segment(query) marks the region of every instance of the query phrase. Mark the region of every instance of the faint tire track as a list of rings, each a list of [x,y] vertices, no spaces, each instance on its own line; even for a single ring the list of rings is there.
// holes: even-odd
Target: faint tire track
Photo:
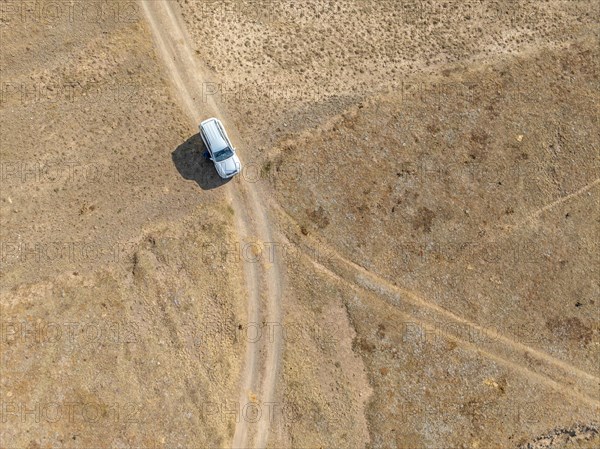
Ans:
[[[196,59],[182,21],[168,0],[141,0],[141,5],[154,37],[157,47],[195,132],[201,119],[209,116],[224,117],[224,112],[211,97],[202,102],[202,84],[210,79]],[[256,391],[259,402],[265,403],[274,402],[276,380],[281,360],[282,337],[277,333],[267,345],[264,338],[259,344],[247,344],[241,382],[240,405],[253,401]],[[248,319],[250,323],[270,322],[281,323],[281,271],[276,261],[268,268],[255,263],[244,262],[244,276],[248,294]],[[233,205],[237,232],[241,241],[251,241],[256,237],[265,242],[274,241],[266,210],[255,186],[250,183],[239,182],[236,189],[230,185],[226,192]],[[249,428],[247,420],[241,418],[236,424],[232,444],[234,448],[250,447],[253,440],[256,448],[266,448],[269,429],[269,419],[261,419],[253,429]],[[243,142],[232,122],[224,118],[229,133],[239,145]],[[266,311],[261,313],[261,299],[265,299]],[[267,354],[261,358],[261,352]]]
[[[532,222],[538,218],[544,213],[549,210],[578,196],[590,190],[594,187],[600,183],[600,178],[598,178],[581,188],[567,195],[561,197],[547,204],[533,212],[527,215],[524,220],[517,224],[512,226],[508,226],[505,230],[509,231],[513,229],[518,228],[524,225]]]

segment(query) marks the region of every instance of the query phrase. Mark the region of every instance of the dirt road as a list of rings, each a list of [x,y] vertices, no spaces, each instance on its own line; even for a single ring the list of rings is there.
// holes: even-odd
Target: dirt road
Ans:
[[[473,340],[457,333],[453,336],[465,346],[505,365],[565,395],[592,406],[597,409],[600,405],[596,395],[599,380],[597,376],[530,346],[502,335],[494,329],[489,329],[455,314],[436,305],[416,292],[398,285],[345,258],[339,253],[325,243],[308,236],[303,236],[303,252],[308,257],[318,253],[317,248],[328,256],[321,261],[311,260],[317,269],[328,274],[334,279],[350,286],[354,289],[370,292],[408,313],[411,317],[424,325],[433,327],[436,322],[453,323],[452,329],[470,329],[477,334],[477,345],[473,345]],[[279,220],[288,222],[291,228],[298,225],[277,202],[271,202],[270,206],[277,211]],[[594,181],[591,185],[579,190],[583,191],[598,183]],[[561,200],[573,197],[577,192]]]
[[[478,335],[478,344],[474,345],[459,332],[451,336],[466,347],[574,400],[597,409],[599,405],[596,394],[598,382],[597,376],[545,352],[470,321],[438,306],[419,293],[403,287],[368,270],[331,249],[327,253],[333,256],[324,263],[314,263],[317,269],[328,274],[337,281],[376,295],[385,301],[395,306],[427,327],[440,322],[451,323],[454,329],[470,329]],[[214,96],[202,97],[202,83],[213,81],[196,59],[182,22],[170,2],[142,2],[157,44],[182,103],[195,126],[201,119],[211,116],[222,117],[236,142],[240,144],[243,159],[245,147],[239,134],[227,119],[224,109],[217,104]],[[266,242],[274,242],[265,207],[269,203],[272,210],[280,210],[278,222],[295,224],[276,202],[263,194],[257,185],[243,182],[238,186],[226,188],[233,205],[240,239],[247,240],[253,238]],[[254,344],[248,345],[241,383],[240,404],[247,403],[255,392],[259,402],[272,402],[283,343],[278,338],[268,347]],[[281,294],[281,271],[276,264],[269,268],[253,264],[245,264],[244,270],[248,292],[248,319],[252,322],[266,321],[281,322],[280,298]],[[266,447],[269,431],[269,420],[261,420],[252,428],[243,419],[237,424],[232,443],[233,447]],[[543,212],[588,190],[597,184],[598,180],[531,214],[527,220],[533,220]],[[306,237],[303,243],[311,249],[306,253],[315,254],[314,248],[328,248],[323,242]],[[261,311],[261,291],[265,294],[266,310]]]
[[[228,132],[239,149],[243,165],[245,146],[239,134],[212,96],[202,99],[202,84],[212,81],[206,71],[196,59],[182,21],[172,3],[167,1],[142,1],[141,5],[152,31],[159,52],[164,62],[169,76],[175,87],[181,103],[190,119],[194,132],[201,120],[213,116],[218,117],[226,123]],[[275,386],[282,348],[281,335],[275,335],[272,342],[247,343],[239,402],[241,406],[251,401],[273,402]],[[248,323],[272,322],[281,323],[280,301],[282,292],[281,273],[276,260],[268,268],[258,263],[244,262],[244,274],[248,296]],[[266,211],[257,187],[251,183],[242,181],[225,187],[227,198],[233,206],[237,229],[240,241],[247,242],[257,239],[264,242],[274,242]],[[260,420],[254,428],[249,428],[247,420],[240,419],[236,426],[232,444],[234,448],[251,447],[254,440],[254,447],[261,448],[266,446],[269,432],[269,419]],[[261,299],[266,305],[266,310],[261,310]]]

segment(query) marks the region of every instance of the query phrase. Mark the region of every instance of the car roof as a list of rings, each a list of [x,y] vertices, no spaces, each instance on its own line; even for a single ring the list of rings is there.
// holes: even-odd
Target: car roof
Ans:
[[[201,127],[204,133],[204,135],[210,147],[210,150],[214,152],[219,151],[229,146],[229,144],[222,134],[219,128],[217,119],[213,119],[202,122]]]

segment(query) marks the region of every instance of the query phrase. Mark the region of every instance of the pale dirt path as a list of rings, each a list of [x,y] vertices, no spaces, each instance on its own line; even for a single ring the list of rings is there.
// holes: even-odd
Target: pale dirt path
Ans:
[[[423,297],[419,293],[398,285],[348,259],[327,244],[312,236],[303,236],[299,245],[304,255],[310,259],[316,268],[333,278],[348,285],[374,294],[402,310],[402,312],[429,328],[434,329],[440,323],[444,323],[447,335],[461,344],[505,365],[579,402],[587,404],[596,410],[600,410],[600,400],[598,396],[600,380],[597,376],[524,343],[510,338],[498,331],[478,324],[460,316],[442,307]],[[295,221],[277,202],[270,200],[270,207],[277,212],[282,223],[287,221],[290,225],[300,227]],[[464,329],[478,338],[475,344],[464,336]],[[315,259],[314,254],[320,255]]]
[[[600,178],[598,178],[581,188],[556,200],[549,203],[537,210],[527,215],[525,219],[519,223],[515,225],[506,227],[506,231],[510,231],[531,223],[538,219],[543,214],[547,211],[552,209],[568,201],[577,197],[590,190],[600,183]]]
[[[181,19],[170,1],[141,0],[141,5],[151,29],[158,49],[195,132],[201,120],[213,116],[223,120],[234,142],[241,148],[240,155],[243,163],[245,146],[238,132],[211,95],[207,100],[202,98],[202,87],[204,82],[210,81],[210,77],[195,57],[192,46]],[[276,332],[271,342],[263,338],[257,343],[247,343],[239,400],[241,408],[250,401],[251,394],[255,395],[260,403],[274,403],[276,381],[281,360],[282,344],[282,333]],[[277,261],[269,265],[244,262],[244,276],[248,293],[248,323],[270,322],[281,323],[281,311],[280,307],[282,291],[281,274]],[[258,186],[244,180],[226,186],[226,194],[232,203],[240,242],[260,241],[265,242],[275,242]],[[269,430],[269,419],[262,419],[251,428],[242,416],[237,423],[232,443],[233,448],[251,448],[253,440],[256,448],[266,448]],[[266,311],[261,314],[261,299],[266,305]],[[228,401],[232,398],[222,398]]]

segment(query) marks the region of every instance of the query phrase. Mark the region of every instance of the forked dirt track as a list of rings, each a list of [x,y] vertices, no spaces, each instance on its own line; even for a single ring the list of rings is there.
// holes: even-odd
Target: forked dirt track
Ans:
[[[329,254],[327,260],[313,260],[315,267],[337,281],[348,284],[355,290],[362,290],[381,298],[427,327],[434,327],[440,323],[450,323],[448,336],[466,347],[502,364],[576,401],[598,409],[600,405],[597,395],[600,379],[596,376],[540,350],[459,316],[433,303],[416,292],[397,285],[351,261],[318,240],[310,237],[304,237],[297,243],[306,254]],[[208,102],[202,102],[202,83],[211,79],[196,59],[182,22],[169,1],[142,1],[142,6],[152,30],[157,46],[192,124],[195,128],[201,119],[213,116],[225,118],[223,109],[219,107],[211,95]],[[276,201],[267,197],[268,203],[264,202],[257,185],[239,182],[235,188],[228,186],[227,193],[235,209],[236,225],[241,240],[259,239],[264,242],[274,242],[266,210],[266,203],[282,222],[297,224]],[[248,321],[255,322],[262,320],[281,322],[281,271],[276,257],[271,267],[244,263],[244,272],[248,295]],[[281,336],[268,346],[248,345],[241,380],[240,403],[247,403],[250,392],[255,392],[261,402],[273,401],[277,374],[280,364],[282,348]],[[232,447],[266,447],[269,432],[269,420],[262,420],[251,430],[243,419],[236,426]],[[597,185],[598,179],[581,189],[531,214],[526,221],[533,220],[547,210],[573,198]],[[242,161],[244,154],[243,141],[230,120],[225,120],[235,141],[241,145]],[[465,327],[478,334],[476,343],[465,339],[463,333]],[[266,312],[261,313],[261,292],[265,293]]]
[[[151,29],[158,49],[195,132],[200,121],[212,116],[224,119],[229,133],[241,148],[240,154],[243,163],[244,149],[243,140],[223,111],[210,97],[206,103],[202,98],[202,86],[210,77],[196,59],[182,20],[170,1],[141,0],[141,5]],[[274,340],[267,345],[265,341],[247,345],[241,378],[240,405],[256,399],[261,402],[273,402],[277,375],[280,364],[282,346],[281,335],[274,335]],[[255,263],[244,263],[244,275],[248,297],[248,322],[257,323],[264,321],[279,323],[281,319],[280,307],[282,290],[281,273],[276,260],[268,267]],[[251,183],[237,183],[227,187],[226,194],[233,207],[239,239],[245,242],[258,240],[266,242],[274,241],[266,212],[256,186]],[[240,419],[236,426],[232,444],[233,448],[252,447],[263,448],[267,444],[269,420],[262,420],[250,429],[245,419]],[[262,303],[266,304],[266,310],[261,310]],[[229,401],[233,398],[222,398]]]
[[[490,329],[459,316],[429,301],[417,292],[401,287],[346,258],[323,242],[309,236],[303,236],[301,244],[297,241],[306,257],[316,254],[324,256],[312,261],[316,268],[339,282],[347,284],[354,289],[369,292],[393,305],[426,327],[434,328],[441,323],[446,323],[447,335],[469,348],[555,390],[580,402],[599,409],[600,405],[597,394],[600,383],[600,378],[535,348],[509,338],[494,329]],[[278,214],[281,220],[293,226],[300,227],[279,204],[273,201],[269,204]],[[476,336],[476,343],[464,338],[465,329]]]

